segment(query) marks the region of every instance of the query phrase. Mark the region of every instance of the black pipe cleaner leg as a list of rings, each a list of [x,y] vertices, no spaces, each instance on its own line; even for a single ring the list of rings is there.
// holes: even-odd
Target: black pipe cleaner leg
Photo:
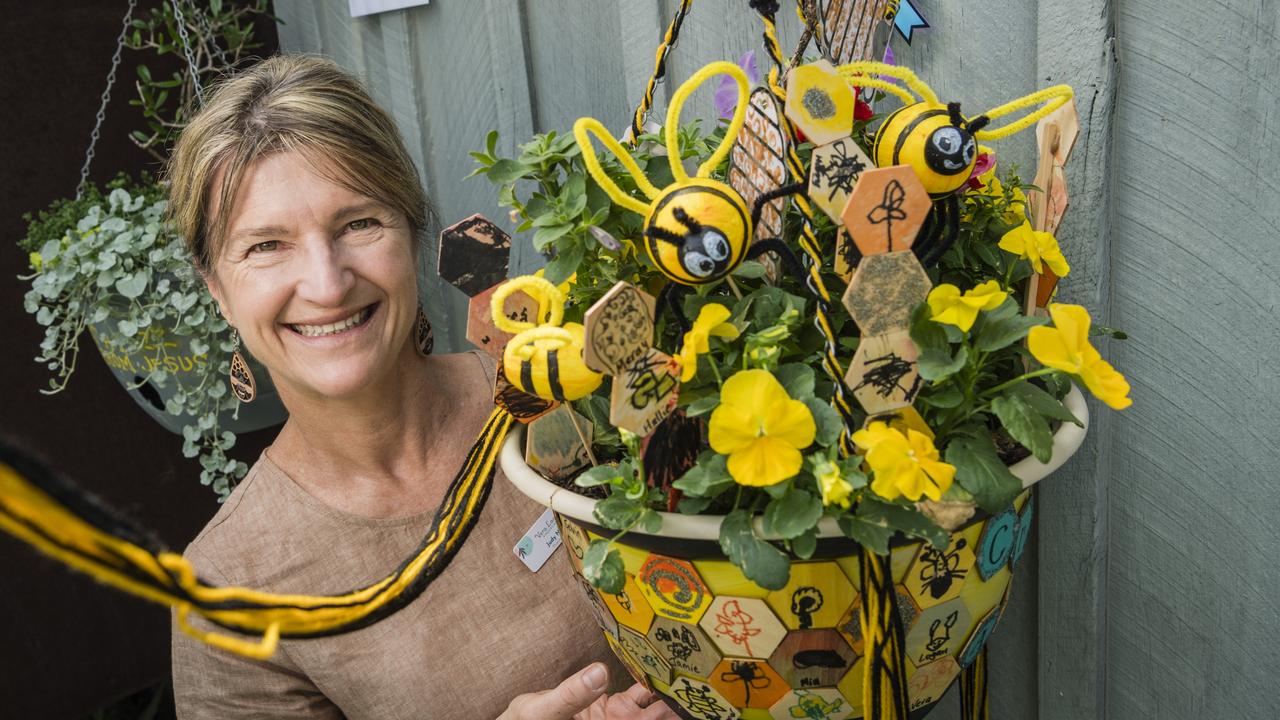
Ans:
[[[957,196],[951,195],[944,202],[945,224],[940,235],[941,241],[932,250],[927,257],[922,260],[922,264],[927,268],[938,263],[942,257],[952,246],[958,238],[960,228],[959,215],[960,217],[959,200]]]
[[[776,237],[755,242],[746,253],[746,259],[754,259],[767,252],[772,252],[778,256],[801,285],[807,285],[807,274],[799,259],[791,249],[781,240]]]
[[[691,329],[689,322],[682,309],[682,302],[689,289],[687,286],[674,282],[668,282],[660,291],[656,300],[657,311],[661,312],[664,307],[670,309],[681,331],[682,335]]]
[[[756,200],[751,211],[751,225],[753,229],[758,226],[759,219],[765,205],[779,198],[790,195],[797,194],[806,190],[808,184],[801,182],[785,185],[761,194]]]

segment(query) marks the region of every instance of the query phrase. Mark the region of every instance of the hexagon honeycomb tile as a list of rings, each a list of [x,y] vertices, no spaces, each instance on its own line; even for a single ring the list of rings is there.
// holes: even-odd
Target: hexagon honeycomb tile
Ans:
[[[620,624],[642,633],[646,633],[650,629],[655,614],[648,604],[635,581],[633,576],[628,573],[625,577],[624,588],[617,594],[600,593],[602,598]]]
[[[855,717],[863,714],[862,689],[867,659],[864,655],[845,674],[837,685],[837,689],[841,692],[850,703],[852,713]]]
[[[606,634],[605,637],[612,651],[624,665],[634,680],[651,689],[652,689],[652,682],[641,666],[623,648],[613,636]]]
[[[985,615],[994,608],[999,608],[1008,592],[1011,588],[1013,577],[1012,571],[1006,566],[989,580],[979,582],[977,578],[970,578],[962,589],[959,597],[966,605],[974,617],[980,617]]]
[[[797,689],[786,694],[769,710],[775,720],[843,720],[855,717],[853,707],[841,692],[834,688],[817,688],[815,689]]]
[[[939,550],[928,544],[923,545],[915,561],[907,573],[904,584],[920,606],[926,608],[952,599],[958,596],[974,563],[974,556],[969,539],[958,533],[952,535],[950,545],[944,550]]]
[[[502,283],[499,283],[472,297],[469,302],[467,322],[466,339],[473,344],[495,358],[501,359],[506,343],[514,336],[497,329],[492,320],[492,295]],[[512,320],[537,322],[538,303],[524,292],[515,292],[507,299],[503,309]]]
[[[960,667],[967,667],[974,662],[982,649],[989,639],[999,620],[1001,613],[1000,608],[994,608],[978,622],[970,636],[958,654],[957,660]]]
[[[835,222],[840,223],[842,213],[856,182],[864,171],[875,168],[874,163],[850,135],[827,144],[815,147],[812,154],[808,191],[809,198]]]
[[[908,659],[914,664],[919,667],[948,655],[955,655],[967,637],[972,626],[972,616],[963,601],[957,599],[924,610],[906,635],[906,651]]]
[[[575,523],[564,516],[556,514],[557,519],[563,544],[565,544],[570,563],[580,575],[582,568],[582,558],[589,544],[589,540],[585,531]]]
[[[767,595],[768,604],[788,628],[799,629],[834,627],[852,602],[856,594],[854,588],[838,565],[833,561],[792,564],[788,585]]]
[[[873,336],[864,336],[859,343],[844,379],[859,403],[867,413],[874,415],[910,406],[923,386],[917,363],[919,352],[906,329]]]
[[[1025,550],[1031,532],[1034,513],[1034,497],[1027,499],[1019,514],[1017,532],[1010,562],[1011,566],[1016,566]]]
[[[769,663],[793,688],[833,687],[854,663],[858,658],[843,637],[833,628],[810,630],[791,630],[770,656]]]
[[[713,670],[708,680],[730,703],[739,708],[750,707],[767,709],[791,689],[766,660],[761,659],[725,658]]]
[[[670,685],[670,696],[691,716],[697,720],[739,720],[740,714],[716,689],[706,682],[680,675]]]
[[[575,579],[582,589],[599,625],[605,634],[616,638],[619,630],[617,621],[613,617],[598,591],[587,581],[580,576],[574,575]]]
[[[714,595],[727,595],[754,598],[763,598],[767,596],[769,591],[764,589],[744,576],[740,570],[730,562],[722,560],[696,560],[692,562],[705,583]]]
[[[643,594],[657,615],[690,623],[698,623],[712,602],[712,595],[693,566],[690,562],[653,554],[649,556],[637,575],[637,581]]]
[[[437,274],[469,296],[475,296],[507,277],[511,242],[510,236],[489,220],[478,213],[444,229],[440,233],[437,251]]]
[[[908,662],[907,669],[907,688],[910,706],[912,711],[932,705],[940,699],[958,675],[961,669],[954,659],[948,656],[926,664],[918,669]]]
[[[578,471],[590,465],[590,457],[579,433],[586,437],[587,442],[592,442],[594,429],[593,424],[565,403],[527,425],[525,459],[527,464],[547,479],[557,481],[566,479]]]
[[[857,324],[863,337],[868,337],[908,328],[912,309],[927,298],[932,285],[922,266],[910,250],[866,256],[859,263],[843,299],[844,304]]]
[[[1010,508],[986,521],[975,555],[976,566],[982,580],[989,580],[1009,564],[1016,538],[1017,514]]]
[[[685,624],[665,617],[656,617],[647,635],[648,640],[661,657],[669,663],[673,670],[680,671],[702,678],[707,677],[721,659],[721,655],[712,642],[698,626]]]
[[[927,191],[915,173],[909,166],[899,165],[862,172],[841,211],[841,220],[864,257],[910,249],[933,206]]]
[[[665,683],[670,682],[673,674],[671,666],[652,646],[646,637],[624,626],[619,628],[618,643],[626,652],[631,662],[642,668],[644,673]]]
[[[822,60],[796,67],[788,75],[784,112],[800,131],[816,146],[833,142],[850,133],[854,119],[855,99],[851,86],[835,70],[829,62]]]
[[[585,363],[594,370],[615,375],[643,355],[653,343],[655,310],[655,298],[629,283],[620,281],[586,311],[584,318],[585,346],[583,356]]]
[[[721,595],[715,598],[702,618],[699,624],[724,655],[742,657],[767,658],[782,640],[787,631],[765,602],[756,598],[745,598]]]

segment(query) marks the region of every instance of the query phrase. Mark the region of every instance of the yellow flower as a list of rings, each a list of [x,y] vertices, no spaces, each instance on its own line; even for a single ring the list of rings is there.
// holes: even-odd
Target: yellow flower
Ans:
[[[749,486],[769,486],[788,479],[800,470],[802,462],[801,450],[814,442],[816,427],[811,412],[805,404],[789,397],[786,391],[774,376],[766,370],[752,369],[737,372],[724,383],[721,392],[721,403],[712,414],[709,425],[709,443],[715,451],[728,456],[727,469],[737,483]]]
[[[839,466],[830,460],[825,460],[814,466],[814,473],[819,485],[824,506],[836,504],[845,509],[850,507],[850,495],[853,489],[852,485],[842,477]]]
[[[1055,327],[1042,326],[1031,328],[1028,337],[1028,347],[1032,355],[1044,365],[1078,377],[1094,395],[1114,409],[1121,410],[1133,403],[1129,396],[1130,386],[1126,379],[1099,355],[1088,339],[1091,320],[1086,309],[1077,305],[1051,303],[1048,308]]]
[[[696,373],[698,355],[709,351],[709,337],[713,336],[731,339],[738,337],[739,331],[735,326],[725,321],[732,315],[726,306],[716,303],[710,303],[702,307],[691,329],[685,333],[682,347],[678,354],[681,366],[681,382],[691,381]]]
[[[43,259],[40,253],[36,252],[29,252],[29,263],[31,268],[38,272],[42,271]]]
[[[1008,298],[1008,293],[1000,288],[998,281],[990,280],[975,287],[961,294],[959,288],[951,284],[943,284],[936,287],[929,293],[927,301],[931,311],[931,319],[936,322],[951,324],[966,332],[970,330],[976,319],[979,312],[992,310],[1000,306]]]
[[[999,248],[1029,260],[1037,273],[1044,273],[1043,267],[1047,264],[1054,274],[1060,278],[1068,275],[1070,268],[1060,249],[1057,240],[1051,233],[1033,230],[1028,220],[1006,233],[999,242]]]
[[[938,451],[929,436],[909,428],[905,434],[883,422],[877,421],[869,424],[867,428],[855,432],[852,439],[865,453],[865,458],[874,475],[870,489],[888,501],[904,495],[910,501],[918,501],[922,495],[938,501],[952,484],[956,472],[955,467],[940,460]]]

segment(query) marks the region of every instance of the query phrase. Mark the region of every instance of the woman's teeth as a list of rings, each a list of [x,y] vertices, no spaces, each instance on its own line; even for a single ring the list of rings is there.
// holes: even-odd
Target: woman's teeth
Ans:
[[[310,325],[294,324],[289,326],[294,331],[306,337],[318,337],[336,334],[357,326],[365,322],[368,318],[373,308],[371,307],[362,310],[343,320],[336,323],[321,325]]]

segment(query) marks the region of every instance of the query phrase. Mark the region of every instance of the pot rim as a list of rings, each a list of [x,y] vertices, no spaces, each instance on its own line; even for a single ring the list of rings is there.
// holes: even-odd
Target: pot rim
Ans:
[[[594,506],[598,501],[557,485],[545,479],[524,461],[523,452],[524,427],[519,427],[510,432],[500,452],[499,463],[508,480],[526,496],[558,513],[584,523],[597,524],[593,514]],[[1022,482],[1023,489],[1029,488],[1058,469],[1078,451],[1087,433],[1089,422],[1088,406],[1078,387],[1074,385],[1063,400],[1065,407],[1082,422],[1083,427],[1064,421],[1053,436],[1053,453],[1049,463],[1042,463],[1030,456],[1008,467]],[[663,521],[659,532],[649,533],[638,527],[629,532],[695,540],[718,540],[722,515],[691,515],[658,511]],[[834,518],[825,517],[818,523],[818,538],[844,537]],[[761,515],[754,519],[756,532],[764,539],[777,540],[776,536],[764,533]]]

